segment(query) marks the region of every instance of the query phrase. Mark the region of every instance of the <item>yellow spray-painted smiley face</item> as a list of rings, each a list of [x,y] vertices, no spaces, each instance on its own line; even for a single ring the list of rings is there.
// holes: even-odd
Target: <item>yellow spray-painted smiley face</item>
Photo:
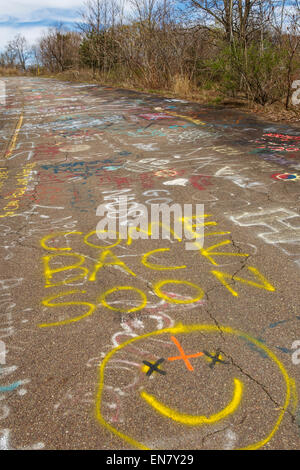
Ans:
[[[192,432],[194,441],[193,448],[201,448],[204,435],[197,434],[199,429],[207,430],[210,426],[219,426],[212,431],[236,426],[239,430],[238,443],[232,448],[257,449],[268,443],[276,433],[293,396],[294,384],[282,364],[272,351],[263,344],[246,334],[228,327],[218,327],[214,325],[184,325],[180,324],[175,327],[156,331],[130,339],[113,350],[104,358],[99,370],[99,383],[96,401],[96,416],[99,422],[114,434],[134,447],[141,449],[163,448],[164,444],[150,438],[141,424],[133,426],[131,418],[129,425],[109,422],[106,416],[105,405],[105,382],[112,363],[118,362],[117,355],[125,353],[126,349],[135,350],[138,345],[150,340],[156,341],[156,347],[161,348],[163,342],[162,337],[177,346],[177,354],[166,359],[144,361],[140,370],[146,379],[141,386],[132,390],[136,396],[129,395],[131,414],[137,408],[142,417],[139,422],[147,423],[148,428],[153,427],[154,435],[156,426],[166,434],[172,429],[171,436],[180,432],[186,434]],[[193,354],[185,353],[178,339],[184,338],[188,335],[190,339],[206,341],[203,336],[216,338],[220,334],[233,344],[232,359],[230,363],[231,371],[224,373],[225,369],[219,366],[221,372],[217,372],[217,363],[229,364],[221,354],[211,354],[207,351],[197,352]],[[163,393],[155,388],[156,383],[159,388],[172,367],[180,365],[190,372],[194,370],[192,363],[203,358],[209,361],[211,367],[207,369],[211,375],[205,377],[200,385],[198,381],[204,373],[203,363],[197,362],[198,375],[191,374],[192,384],[187,381],[182,384],[182,396],[180,405],[172,406],[173,394],[165,392],[171,384],[167,384]],[[187,413],[186,408],[193,387],[200,395],[200,403],[202,390],[208,384],[210,376],[216,383],[216,394],[210,391],[208,396],[219,404],[216,410],[212,405],[213,412],[203,413],[197,412],[200,407],[195,406],[195,412]],[[237,343],[249,346],[243,355],[249,357],[254,354],[253,363],[262,369],[258,371],[257,377],[249,378],[249,373],[241,369],[235,358],[237,353]],[[257,396],[257,387],[261,388],[262,394],[268,394],[272,409],[266,411],[269,419],[265,419],[251,430],[251,424],[246,423],[242,429],[240,423],[247,420],[244,416],[254,416],[256,420],[260,420],[264,413],[264,401]],[[276,376],[276,389],[280,389],[280,396],[273,391],[266,393],[265,384],[258,384],[265,372],[266,366],[272,380]],[[170,440],[165,439],[165,447],[170,448]],[[232,375],[232,370],[239,371],[239,377]],[[183,448],[177,439],[177,447]],[[230,375],[232,381],[228,384],[223,381],[228,382]],[[151,387],[155,393],[147,391]],[[148,417],[153,413],[153,421]],[[257,438],[253,438],[257,429]],[[222,399],[218,403],[219,395]]]

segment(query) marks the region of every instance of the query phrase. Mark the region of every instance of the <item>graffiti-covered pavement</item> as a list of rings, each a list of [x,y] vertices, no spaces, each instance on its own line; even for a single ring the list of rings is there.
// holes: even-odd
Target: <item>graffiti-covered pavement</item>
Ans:
[[[300,411],[297,395],[300,389],[300,206],[300,128],[270,123],[235,110],[211,108],[180,100],[85,84],[77,84],[39,78],[3,78],[0,111],[1,152],[0,185],[0,449],[300,449]],[[110,238],[100,238],[101,206],[107,219],[117,221],[127,228],[137,214],[162,204],[204,205],[203,221],[183,215],[190,232],[198,226],[205,231],[191,250],[175,230],[167,237],[162,223],[158,239],[153,238],[154,224],[140,230],[144,237],[122,237],[117,229],[109,231]]]

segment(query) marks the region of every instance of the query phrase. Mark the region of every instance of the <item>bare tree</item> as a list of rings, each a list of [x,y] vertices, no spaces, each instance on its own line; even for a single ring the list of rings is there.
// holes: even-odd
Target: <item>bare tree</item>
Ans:
[[[19,34],[14,37],[14,39],[9,42],[7,46],[7,49],[12,57],[15,57],[15,61],[22,69],[24,71],[26,70],[26,66],[27,62],[30,57],[30,48],[27,41],[25,37],[20,34]]]
[[[270,21],[271,14],[274,9],[274,2],[267,0],[185,0],[187,4],[193,7],[194,11],[198,12],[200,21],[208,28],[212,29],[217,26],[223,30],[225,34],[225,39],[228,44],[232,44],[235,38],[243,45],[250,40],[251,36],[266,23]]]
[[[8,42],[3,53],[2,52],[0,61],[2,66],[11,67],[20,67],[24,71],[26,71],[26,65],[30,57],[31,51],[29,46],[25,37],[19,34],[12,39],[12,40]]]
[[[87,62],[91,65],[93,69],[97,69],[106,72],[110,71],[116,59],[116,54],[117,44],[115,34],[117,25],[122,24],[124,5],[124,1],[112,0],[87,0],[83,8],[80,12],[81,18],[81,22],[77,25],[83,36],[82,51],[87,58]]]
[[[68,31],[64,30],[63,25],[58,25],[57,27],[48,31],[41,39],[39,43],[39,54],[42,64],[52,72],[62,72],[70,68],[77,66],[79,60],[78,56],[80,43],[81,39],[79,34],[73,31]]]

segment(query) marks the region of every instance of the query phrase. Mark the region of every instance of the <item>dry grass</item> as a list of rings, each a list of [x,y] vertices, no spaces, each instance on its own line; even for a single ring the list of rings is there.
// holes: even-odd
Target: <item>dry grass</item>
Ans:
[[[216,89],[198,89],[189,78],[185,76],[179,75],[173,78],[170,89],[162,88],[150,88],[144,82],[143,77],[139,81],[136,76],[133,78],[123,71],[115,72],[106,74],[97,72],[93,73],[90,69],[73,69],[64,72],[53,74],[42,74],[39,76],[55,78],[63,81],[78,82],[84,82],[98,84],[104,86],[134,90],[141,92],[151,93],[169,97],[188,99],[199,103],[215,105],[222,103],[222,98]]]
[[[193,91],[194,87],[189,77],[180,75],[176,75],[173,80],[172,87],[172,91],[177,95],[184,96],[182,97],[187,97],[191,95]]]
[[[283,121],[293,123],[300,123],[300,106],[291,106],[287,111],[283,103],[278,102],[271,105],[265,105],[264,107],[253,103],[249,103],[249,111],[259,115],[265,119],[268,119],[277,122]]]
[[[71,69],[73,70],[69,70],[62,72],[57,73],[53,75],[56,78],[60,80],[67,81],[82,81],[86,82],[95,81],[95,77],[91,71],[87,70],[83,70]]]
[[[19,76],[26,75],[20,69],[12,67],[0,67],[0,76]]]

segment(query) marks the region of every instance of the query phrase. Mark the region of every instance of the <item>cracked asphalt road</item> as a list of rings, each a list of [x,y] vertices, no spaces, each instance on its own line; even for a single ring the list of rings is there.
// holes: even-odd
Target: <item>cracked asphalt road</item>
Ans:
[[[300,127],[268,122],[241,111],[203,106],[187,101],[92,85],[61,82],[42,78],[5,78],[6,98],[0,109],[1,155],[0,182],[0,314],[0,449],[300,449],[300,412],[298,401],[300,378],[300,322],[299,299],[300,241]],[[143,226],[144,238],[119,237],[112,230],[110,239],[99,239],[100,204],[109,219],[122,221],[124,227],[155,204],[183,204],[204,205],[203,235],[191,251],[175,232],[167,237],[164,226],[157,240],[150,237],[153,226]],[[187,219],[187,239],[198,220]]]

